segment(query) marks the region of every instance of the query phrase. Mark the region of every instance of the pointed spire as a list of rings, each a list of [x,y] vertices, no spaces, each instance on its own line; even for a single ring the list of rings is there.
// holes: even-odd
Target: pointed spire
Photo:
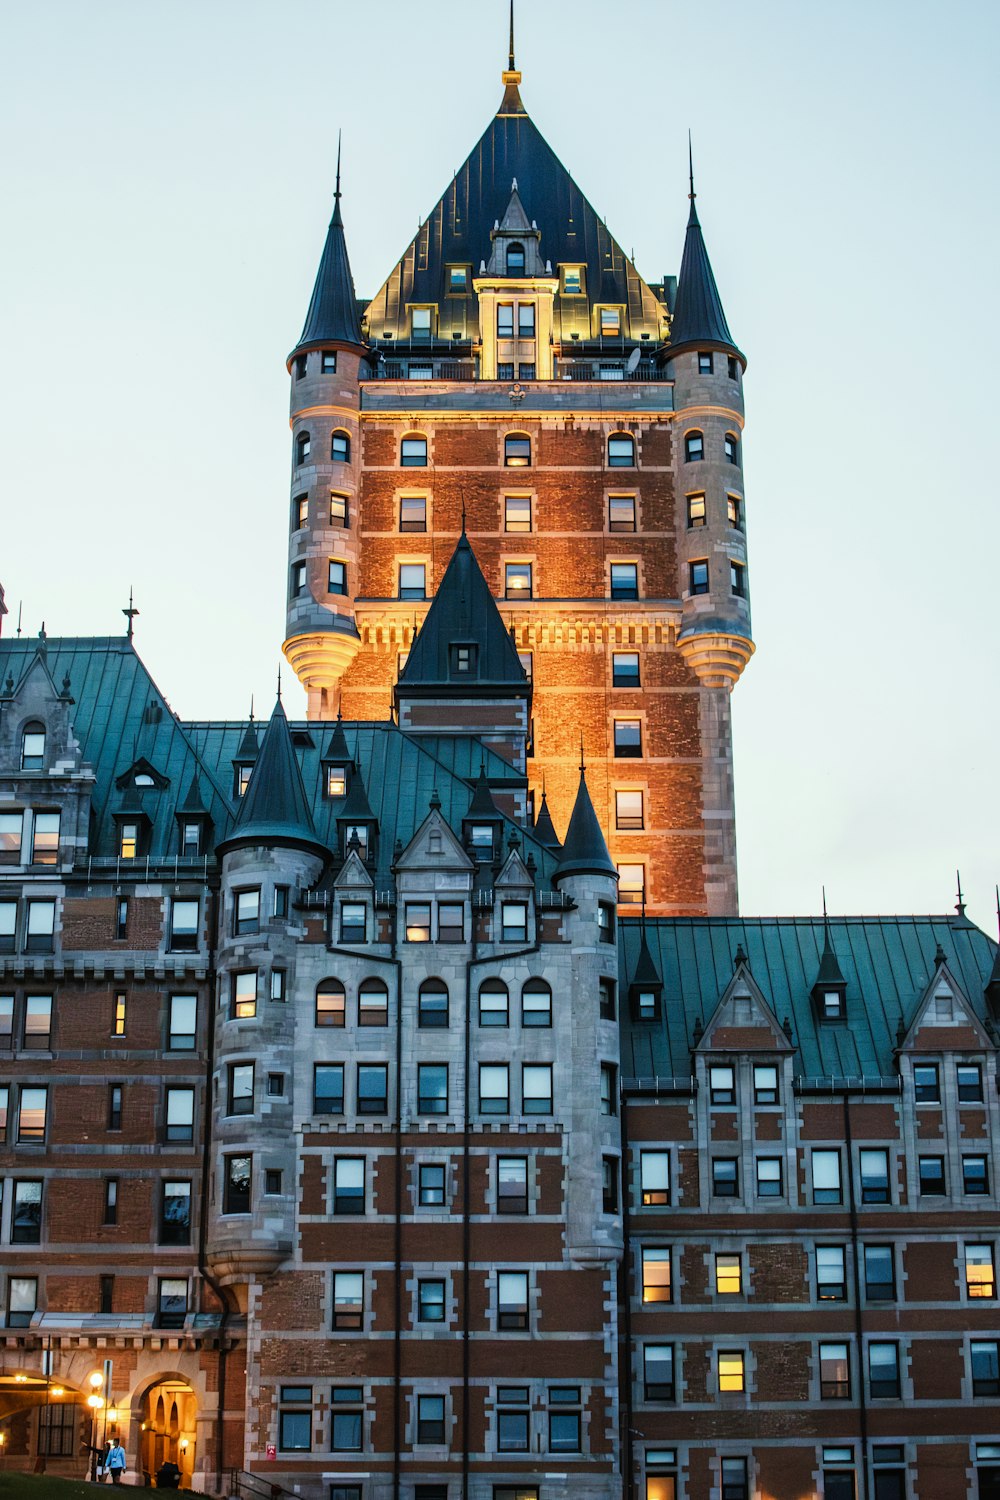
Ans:
[[[356,294],[349,260],[341,206],[341,148],[339,134],[333,211],[304,327],[296,348],[289,358],[289,365],[296,352],[319,343],[336,342],[365,347],[358,312]]]
[[[127,640],[132,641],[134,634],[134,620],[141,613],[134,605],[133,589],[130,586],[129,602],[128,607],[122,610],[123,615],[127,617]]]
[[[234,761],[246,763],[256,761],[260,748],[255,724],[252,700],[249,721],[241,739]]]
[[[649,989],[662,988],[662,978],[650,951],[647,940],[645,926],[643,926],[640,948],[630,984],[635,988]]]
[[[327,853],[317,837],[283,705],[278,699],[268,723],[247,789],[240,803],[233,832],[219,845],[220,851],[247,844],[305,846],[312,852]]]
[[[187,793],[177,809],[177,815],[202,816],[207,815],[208,810],[205,804],[200,785],[199,775],[197,768],[193,772]]]
[[[557,852],[562,848],[555,830],[547,802],[545,790],[543,788],[541,802],[534,826],[535,837],[547,848]]]
[[[341,716],[339,712],[322,758],[322,762],[347,765],[354,762],[349,750],[344,732]]]
[[[582,769],[577,794],[559,861],[553,878],[556,883],[573,874],[597,874],[617,878],[617,870],[610,857],[604,837],[591,800],[584,773]]]
[[[721,344],[739,354],[729,329],[705,244],[695,202],[692,146],[689,133],[689,191],[690,209],[670,334],[670,345],[673,350],[689,343],[706,343]]]
[[[510,0],[508,67],[501,74],[505,90],[498,115],[525,115],[525,111],[518,90],[522,75],[516,68],[515,57],[514,22],[514,0]]]
[[[492,796],[484,765],[481,761],[480,771],[473,790],[473,796],[464,821],[486,822],[490,821],[502,823],[503,817]]]
[[[998,946],[991,972],[984,989],[984,993],[994,1017],[1000,1017],[1000,946]],[[996,889],[996,910],[998,926],[998,936],[1000,936],[1000,885]]]
[[[846,988],[846,982],[839,965],[832,939],[826,904],[825,887],[823,887],[822,897],[823,911],[824,945],[816,980],[813,988],[815,993],[825,989]]]
[[[960,928],[971,928],[975,926],[968,917],[962,889],[960,872],[956,871],[957,898],[955,908],[956,915],[952,920],[952,926]]]
[[[355,762],[352,772],[347,796],[337,815],[337,821],[355,824],[368,822],[373,824],[378,823],[368,798],[363,775]]]
[[[515,71],[516,67],[515,60],[514,6],[514,0],[510,0],[509,33],[509,54],[508,63],[509,71]]]

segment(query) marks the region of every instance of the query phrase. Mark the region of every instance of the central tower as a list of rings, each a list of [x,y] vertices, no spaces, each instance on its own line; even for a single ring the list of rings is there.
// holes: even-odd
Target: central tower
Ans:
[[[538,131],[523,106],[512,44],[498,112],[370,303],[355,300],[341,212],[339,160],[334,212],[303,334],[291,356],[293,470],[287,656],[309,692],[309,717],[385,718],[410,647],[463,531],[501,611],[533,690],[526,763],[529,805],[544,789],[557,834],[564,836],[576,792],[582,739],[592,800],[619,874],[619,901],[664,914],[730,914],[738,909],[729,694],[752,653],[742,463],[744,357],[731,336],[704,243],[691,180],[689,218],[679,276],[647,283]]]

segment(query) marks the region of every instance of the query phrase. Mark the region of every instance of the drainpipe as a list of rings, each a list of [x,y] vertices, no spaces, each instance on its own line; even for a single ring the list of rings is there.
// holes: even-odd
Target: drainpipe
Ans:
[[[862,1459],[861,1470],[862,1500],[868,1500],[868,1420],[863,1351],[863,1317],[861,1299],[860,1253],[858,1221],[855,1190],[852,1131],[848,1093],[844,1092],[842,1099],[845,1139],[848,1157],[848,1181],[855,1312],[855,1332],[858,1354],[859,1421]]]
[[[631,1265],[630,1234],[630,1200],[628,1170],[630,1144],[628,1134],[628,1105],[626,1097],[622,1092],[620,1106],[621,1153],[620,1192],[621,1196],[623,1239],[623,1253],[619,1271],[622,1326],[619,1342],[619,1380],[622,1415],[625,1431],[625,1488],[626,1500],[634,1500],[635,1494],[632,1382],[631,1374],[632,1324],[630,1275]]]

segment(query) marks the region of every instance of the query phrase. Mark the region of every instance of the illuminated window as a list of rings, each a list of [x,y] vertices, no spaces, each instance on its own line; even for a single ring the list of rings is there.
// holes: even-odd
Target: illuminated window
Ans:
[[[742,531],[744,527],[743,514],[743,501],[740,496],[730,493],[727,496],[727,516],[729,525],[734,529]]]
[[[44,726],[40,723],[31,723],[25,727],[22,735],[20,764],[22,770],[28,771],[42,769],[44,761],[46,744],[46,737]]]
[[[422,436],[411,435],[402,439],[401,444],[400,457],[401,467],[426,467],[428,462],[427,439]]]
[[[256,1017],[257,997],[257,972],[254,970],[237,973],[232,976],[232,1016],[238,1020]]]
[[[712,374],[714,367],[714,360],[712,351],[698,352],[698,370],[699,374]]]
[[[707,559],[699,559],[689,562],[689,594],[694,595],[708,594],[709,590],[709,565]]]
[[[328,579],[328,594],[346,595],[348,591],[347,586],[347,568],[346,563],[332,558],[329,562]]]
[[[850,1399],[850,1371],[848,1345],[844,1343],[820,1343],[819,1349],[820,1391],[822,1399],[845,1400]]]
[[[640,1154],[640,1190],[642,1206],[657,1206],[668,1205],[670,1201],[670,1161],[669,1152],[657,1150],[642,1150]]]
[[[541,1115],[550,1115],[553,1110],[552,1064],[523,1064],[522,1069],[522,1108],[524,1114]]]
[[[601,337],[618,337],[621,332],[621,313],[617,307],[600,307],[599,312],[599,329]]]
[[[427,501],[425,496],[401,496],[400,501],[399,530],[402,533],[424,533],[427,529]]]
[[[736,466],[739,462],[739,441],[735,434],[726,433],[724,440],[724,453],[726,461]]]
[[[641,863],[621,863],[616,866],[619,875],[618,898],[619,904],[641,904],[645,899],[645,866]]]
[[[330,1027],[343,1028],[346,1023],[346,993],[343,984],[335,979],[326,979],[317,987],[315,999],[315,1026],[320,1027]]]
[[[23,834],[24,814],[20,811],[15,812],[0,812],[0,854],[11,856],[20,856]]]
[[[523,276],[525,269],[525,252],[524,245],[518,242],[513,242],[507,247],[506,258],[506,268],[508,276]]]
[[[348,496],[340,493],[330,491],[330,526],[335,527],[346,528],[348,524]]]
[[[504,462],[506,467],[526,467],[531,465],[531,441],[527,435],[515,433],[506,435],[504,441]]]
[[[505,568],[505,598],[510,599],[523,599],[532,597],[532,565],[528,563],[506,563]]]
[[[617,687],[640,687],[639,653],[635,652],[614,652],[612,658],[612,686]]]
[[[758,1157],[756,1163],[756,1189],[758,1197],[781,1197],[783,1192],[782,1171],[782,1162],[780,1157]]]
[[[733,596],[743,598],[747,597],[747,584],[746,580],[747,570],[744,564],[730,560],[730,576],[731,592]]]
[[[33,821],[32,862],[36,864],[56,865],[58,857],[60,826],[60,814],[56,812],[35,812]]]
[[[449,271],[449,293],[454,294],[464,294],[468,291],[469,274],[467,266],[450,266]]]
[[[385,1027],[388,1023],[388,991],[383,981],[375,979],[367,979],[362,982],[359,988],[359,1004],[358,1025],[365,1027]]]
[[[965,1272],[967,1296],[971,1299],[993,1299],[996,1294],[996,1279],[993,1246],[987,1243],[965,1245]]]
[[[431,942],[431,908],[430,903],[406,903],[405,936],[408,942]]]
[[[321,350],[321,373],[325,374],[336,373],[337,369],[337,350]]]
[[[360,1271],[344,1271],[333,1273],[333,1328],[341,1330],[357,1330],[363,1327],[364,1287],[364,1273]]]
[[[720,1253],[715,1256],[715,1271],[716,1293],[723,1295],[742,1295],[742,1272],[741,1259],[740,1254]]]
[[[514,330],[514,303],[498,303],[497,308],[497,337],[503,339],[513,338]]]
[[[672,1298],[671,1252],[669,1248],[643,1246],[641,1250],[642,1290],[642,1303],[653,1303],[670,1302]]]
[[[584,289],[583,284],[584,268],[580,266],[562,266],[561,271],[562,277],[561,294],[569,296],[575,296],[582,295]]]
[[[126,1023],[127,997],[125,992],[116,992],[114,999],[113,1035],[119,1037],[126,1035]]]
[[[523,339],[533,339],[535,335],[535,304],[522,302],[518,304],[518,338]]]
[[[846,1268],[845,1251],[843,1246],[817,1246],[816,1253],[817,1300],[840,1301],[846,1300]]]
[[[609,531],[633,533],[636,531],[636,506],[635,495],[611,495],[608,500],[609,512]]]
[[[505,531],[509,533],[529,533],[532,528],[532,505],[530,496],[515,496],[507,495],[504,501],[504,509]]]
[[[685,462],[692,462],[701,461],[704,456],[704,440],[702,432],[693,429],[685,435]]]
[[[400,564],[399,569],[399,580],[398,597],[403,600],[421,600],[426,598],[426,566],[422,564]]]
[[[634,600],[639,598],[638,566],[634,563],[612,562],[610,566],[610,591],[612,600]]]
[[[608,466],[614,468],[635,467],[636,460],[634,439],[629,434],[618,434],[608,437]]]
[[[119,857],[128,860],[135,859],[138,852],[139,832],[137,823],[121,823],[119,831]]]
[[[643,794],[640,790],[619,790],[615,792],[616,812],[616,829],[621,830],[640,830],[644,827]]]
[[[296,464],[302,466],[310,456],[311,448],[311,437],[308,431],[303,431],[298,434],[295,444]]]
[[[725,1350],[718,1353],[718,1379],[719,1391],[723,1393],[737,1393],[745,1391],[745,1356],[742,1350]]]
[[[331,459],[335,462],[349,462],[351,454],[351,443],[350,436],[346,431],[338,430],[331,433]]]
[[[426,340],[430,338],[432,329],[432,309],[428,307],[417,307],[411,309],[411,335],[416,340]]]
[[[619,758],[641,758],[642,752],[641,720],[637,719],[614,720],[614,757]]]

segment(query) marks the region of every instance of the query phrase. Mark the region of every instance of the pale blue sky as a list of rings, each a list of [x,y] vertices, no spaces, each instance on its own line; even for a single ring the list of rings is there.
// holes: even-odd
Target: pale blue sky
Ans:
[[[973,916],[989,926],[997,873],[996,498],[998,56],[1000,6],[968,0],[946,7],[917,0],[673,4],[673,0],[519,0],[518,48],[526,107],[648,278],[678,269],[686,211],[686,129],[694,133],[701,217],[731,326],[749,358],[745,454],[752,597],[758,650],[734,696],[742,906],[747,913],[813,911],[824,880],[835,911],[940,911],[951,905],[955,865],[961,866]],[[130,583],[142,610],[136,637],[148,665],[182,716],[239,716],[272,694],[283,624],[289,450],[284,359],[301,326],[329,213],[337,128],[344,127],[344,208],[358,293],[372,294],[496,109],[506,48],[506,2],[258,0],[8,0],[0,6],[5,227],[0,247],[0,580],[31,633],[117,633]]]

